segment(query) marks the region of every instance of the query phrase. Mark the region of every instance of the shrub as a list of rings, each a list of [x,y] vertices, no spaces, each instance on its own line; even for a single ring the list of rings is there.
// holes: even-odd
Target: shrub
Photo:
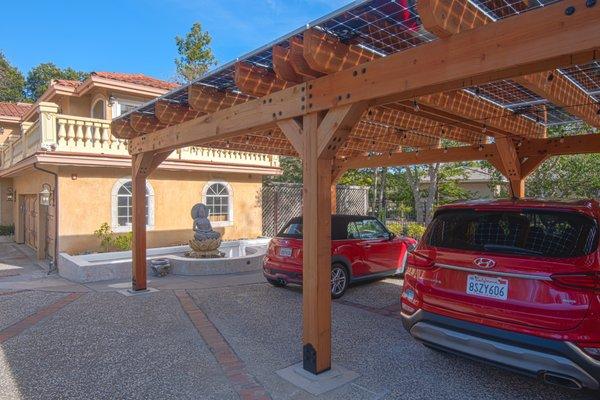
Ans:
[[[0,225],[0,236],[10,236],[14,235],[14,225]]]
[[[426,227],[423,225],[416,223],[409,223],[407,226],[407,232],[406,236],[408,236],[418,240],[420,240],[425,232]]]
[[[132,246],[132,242],[133,236],[132,232],[125,233],[120,235],[113,232],[108,223],[103,223],[98,230],[94,231],[94,236],[98,237],[105,252],[109,252],[112,246],[113,247],[120,251],[124,251],[131,250]]]

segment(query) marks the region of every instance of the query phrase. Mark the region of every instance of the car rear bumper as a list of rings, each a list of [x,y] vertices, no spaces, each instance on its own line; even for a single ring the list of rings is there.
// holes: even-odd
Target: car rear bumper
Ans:
[[[265,278],[273,280],[280,280],[285,281],[285,283],[297,284],[302,285],[302,273],[298,272],[283,270],[265,266],[263,269],[263,274]]]
[[[537,377],[545,377],[549,381],[553,380],[557,383],[556,377],[570,378],[583,387],[591,389],[600,389],[600,362],[593,359],[571,343],[552,340],[489,327],[438,315],[419,309],[414,315],[402,315],[403,324],[413,337],[429,346],[492,364],[524,374]]]

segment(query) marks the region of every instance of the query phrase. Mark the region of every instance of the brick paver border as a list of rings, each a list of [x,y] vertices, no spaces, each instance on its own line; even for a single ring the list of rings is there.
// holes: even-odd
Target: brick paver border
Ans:
[[[52,315],[67,305],[76,300],[84,294],[82,293],[72,293],[43,308],[31,315],[0,331],[0,344],[1,344],[14,337],[33,326],[42,320]]]
[[[187,291],[183,290],[175,290],[175,293],[183,309],[187,314],[191,321],[202,338],[208,346],[233,387],[243,400],[266,400],[271,398],[266,391],[247,370],[244,364],[229,345],[220,332],[197,305]]]

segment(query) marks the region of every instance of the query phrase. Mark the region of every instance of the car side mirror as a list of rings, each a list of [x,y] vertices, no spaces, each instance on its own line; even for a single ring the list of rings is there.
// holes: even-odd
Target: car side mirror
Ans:
[[[388,236],[388,239],[391,240],[395,239],[396,237],[396,235],[394,233],[390,232]]]
[[[407,252],[412,253],[416,250],[417,246],[417,244],[416,243],[412,243],[407,246]]]

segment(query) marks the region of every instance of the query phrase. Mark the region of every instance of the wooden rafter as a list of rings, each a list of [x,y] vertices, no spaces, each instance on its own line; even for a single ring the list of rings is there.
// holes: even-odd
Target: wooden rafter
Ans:
[[[111,131],[114,136],[119,138],[126,139],[130,139],[138,135],[132,128],[127,119],[119,119],[112,122],[111,127]]]
[[[462,31],[472,29],[486,24],[492,20],[467,0],[460,1],[452,0],[419,0],[416,5],[421,21],[425,29],[430,32],[441,38],[446,38]]]
[[[161,124],[169,125],[178,124],[185,121],[196,118],[204,113],[195,110],[189,107],[159,99],[155,104],[154,114]]]
[[[234,77],[236,85],[243,93],[258,97],[261,97],[293,85],[291,83],[278,78],[275,73],[271,70],[244,62],[238,62],[235,66],[235,77]]]
[[[213,113],[219,110],[228,108],[246,102],[252,98],[248,96],[240,93],[235,93],[223,91],[203,85],[193,84],[188,87],[188,102],[193,109],[203,113]]]
[[[168,126],[159,121],[158,118],[153,115],[141,114],[143,113],[135,112],[130,115],[129,121],[131,128],[135,131],[139,133],[146,134],[154,132],[163,129]]]
[[[308,79],[314,79],[323,76],[324,74],[311,68],[306,61],[304,57],[304,48],[303,39],[297,37],[293,37],[290,41],[289,58],[292,67],[295,72],[300,75]]]
[[[300,83],[305,81],[307,78],[297,73],[292,66],[290,54],[290,49],[277,45],[273,47],[273,54],[272,59],[273,69],[278,78],[285,81],[296,83]]]
[[[515,78],[516,82],[558,106],[564,107],[567,112],[579,118],[591,126],[600,128],[600,114],[598,114],[599,106],[597,102],[560,72],[556,70],[546,72],[527,75]]]

